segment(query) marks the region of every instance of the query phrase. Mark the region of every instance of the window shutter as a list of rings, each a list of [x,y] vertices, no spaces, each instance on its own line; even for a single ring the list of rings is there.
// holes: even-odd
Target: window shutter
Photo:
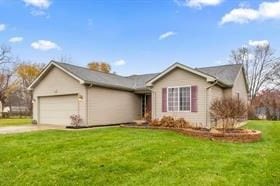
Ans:
[[[198,111],[197,104],[197,94],[198,90],[197,86],[191,86],[191,112],[196,112]]]
[[[167,88],[162,88],[162,112],[167,112]]]

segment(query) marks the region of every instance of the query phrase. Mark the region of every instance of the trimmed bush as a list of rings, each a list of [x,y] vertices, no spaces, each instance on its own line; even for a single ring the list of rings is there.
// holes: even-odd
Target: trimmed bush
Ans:
[[[82,120],[79,114],[75,115],[77,114],[74,114],[70,116],[71,121],[71,125],[75,127],[79,127]]]
[[[148,123],[152,126],[160,126],[161,124],[159,120],[157,119],[155,119],[150,122]]]
[[[176,119],[175,122],[175,128],[190,128],[191,126],[189,122],[188,122],[183,118],[178,118],[180,119]]]
[[[191,128],[191,124],[183,118],[181,118],[175,119],[174,117],[170,116],[164,116],[160,119],[162,120],[156,119],[155,119],[149,122],[149,125],[157,127],[161,127],[178,128]]]
[[[175,127],[175,119],[173,117],[169,116],[163,116],[160,121],[161,126],[164,127]]]

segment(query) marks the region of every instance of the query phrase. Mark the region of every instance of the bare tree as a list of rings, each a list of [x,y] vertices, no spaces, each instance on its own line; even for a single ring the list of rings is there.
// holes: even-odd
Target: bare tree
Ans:
[[[4,45],[3,44],[0,48],[0,101],[4,107],[7,100],[7,98],[11,91],[10,92],[11,87],[10,84],[12,77],[13,73],[13,69],[12,71],[11,68],[10,64],[12,64],[11,50],[10,47],[8,47]],[[4,108],[3,106],[2,108]]]
[[[280,118],[280,90],[274,89],[267,89],[260,91],[257,95],[254,102],[256,108],[257,114],[264,115],[266,116],[266,119],[271,120],[279,120]]]
[[[11,51],[10,47],[6,46],[7,45],[2,45],[0,48],[0,65],[7,64],[5,63],[10,63],[11,61]]]
[[[249,91],[249,95],[252,100],[260,90],[272,82],[276,73],[275,68],[279,62],[280,58],[275,56],[274,53],[269,44],[267,45],[262,45],[251,47],[242,47],[232,51],[231,54],[230,59],[230,63],[237,64],[241,64],[244,66],[246,77],[248,81]]]
[[[274,89],[280,89],[280,62],[279,62],[275,64],[273,68],[274,70],[273,74],[272,72],[271,81],[271,88]]]
[[[9,91],[10,85],[11,78],[12,76],[12,72],[8,69],[0,69],[0,100],[3,106],[4,106],[11,91]]]
[[[71,63],[69,64],[73,63],[72,58],[71,56],[67,55],[61,55],[61,56],[54,58],[54,60],[59,62],[66,63]]]
[[[33,63],[29,61],[30,62],[22,62],[18,64],[15,71],[16,73],[16,79],[15,83],[17,91],[15,91],[15,93],[20,94],[23,99],[24,105],[25,106],[27,107],[29,112],[31,113],[32,109],[32,95],[30,91],[28,91],[28,88],[29,86],[39,74],[43,68],[44,66],[44,64],[37,63]]]

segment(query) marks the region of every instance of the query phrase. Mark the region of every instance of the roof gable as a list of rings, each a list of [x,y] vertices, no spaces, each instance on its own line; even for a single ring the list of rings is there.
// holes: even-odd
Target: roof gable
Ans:
[[[31,84],[28,88],[30,90],[34,89],[37,85],[50,71],[53,67],[57,67],[58,68],[67,74],[75,79],[81,83],[79,84],[83,84],[84,82],[84,80],[76,75],[77,74],[74,74],[68,71],[62,67],[60,66],[56,63],[52,61],[47,65],[45,66],[43,70],[42,70],[38,76]]]
[[[202,77],[206,79],[206,81],[211,82],[215,81],[216,79],[216,78],[208,74],[206,74],[197,70],[187,66],[179,63],[176,63],[172,65],[162,72],[155,76],[155,77],[151,79],[147,82],[146,83],[147,86],[152,86],[154,82],[155,83],[158,80],[166,75],[170,72],[177,68],[179,68],[183,70],[187,71]]]

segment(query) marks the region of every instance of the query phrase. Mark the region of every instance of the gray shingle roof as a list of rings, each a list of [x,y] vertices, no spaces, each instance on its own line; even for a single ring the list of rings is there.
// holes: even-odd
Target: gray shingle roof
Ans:
[[[52,61],[53,62],[60,66],[89,84],[91,83],[97,85],[109,87],[113,87],[127,89],[131,90],[144,89],[146,88],[145,83],[149,80],[153,78],[160,73],[147,74],[139,75],[133,75],[125,77],[120,75],[100,72],[91,70],[86,68],[64,63]],[[195,69],[211,76],[216,77],[220,81],[230,86],[232,86],[235,80],[242,65],[225,65],[221,66],[208,67],[200,68]]]
[[[151,74],[133,75],[126,77],[114,74],[109,73],[105,73],[97,71],[90,70],[86,68],[73,65],[65,63],[57,62],[52,61],[62,67],[76,76],[83,80],[87,83],[91,83],[99,85],[109,86],[122,88],[129,89],[146,89],[145,82],[152,78],[158,74]]]
[[[115,74],[105,73],[97,71],[94,71],[86,68],[73,65],[65,63],[57,62],[53,62],[55,63],[62,67],[76,76],[85,81],[85,82],[90,84],[90,83],[102,86],[106,86],[123,88],[128,89],[134,89],[134,83],[131,79],[121,76]]]
[[[153,73],[151,74],[147,74],[137,75],[133,75],[126,77],[134,81],[134,85],[135,89],[145,89],[146,87],[145,85],[147,81],[151,79],[160,73]]]
[[[242,65],[240,64],[231,64],[227,65],[215,66],[210,67],[196,68],[196,70],[198,70],[209,75],[216,77],[218,81],[220,81],[230,86],[232,86],[233,85],[236,78],[239,72],[242,67]]]

